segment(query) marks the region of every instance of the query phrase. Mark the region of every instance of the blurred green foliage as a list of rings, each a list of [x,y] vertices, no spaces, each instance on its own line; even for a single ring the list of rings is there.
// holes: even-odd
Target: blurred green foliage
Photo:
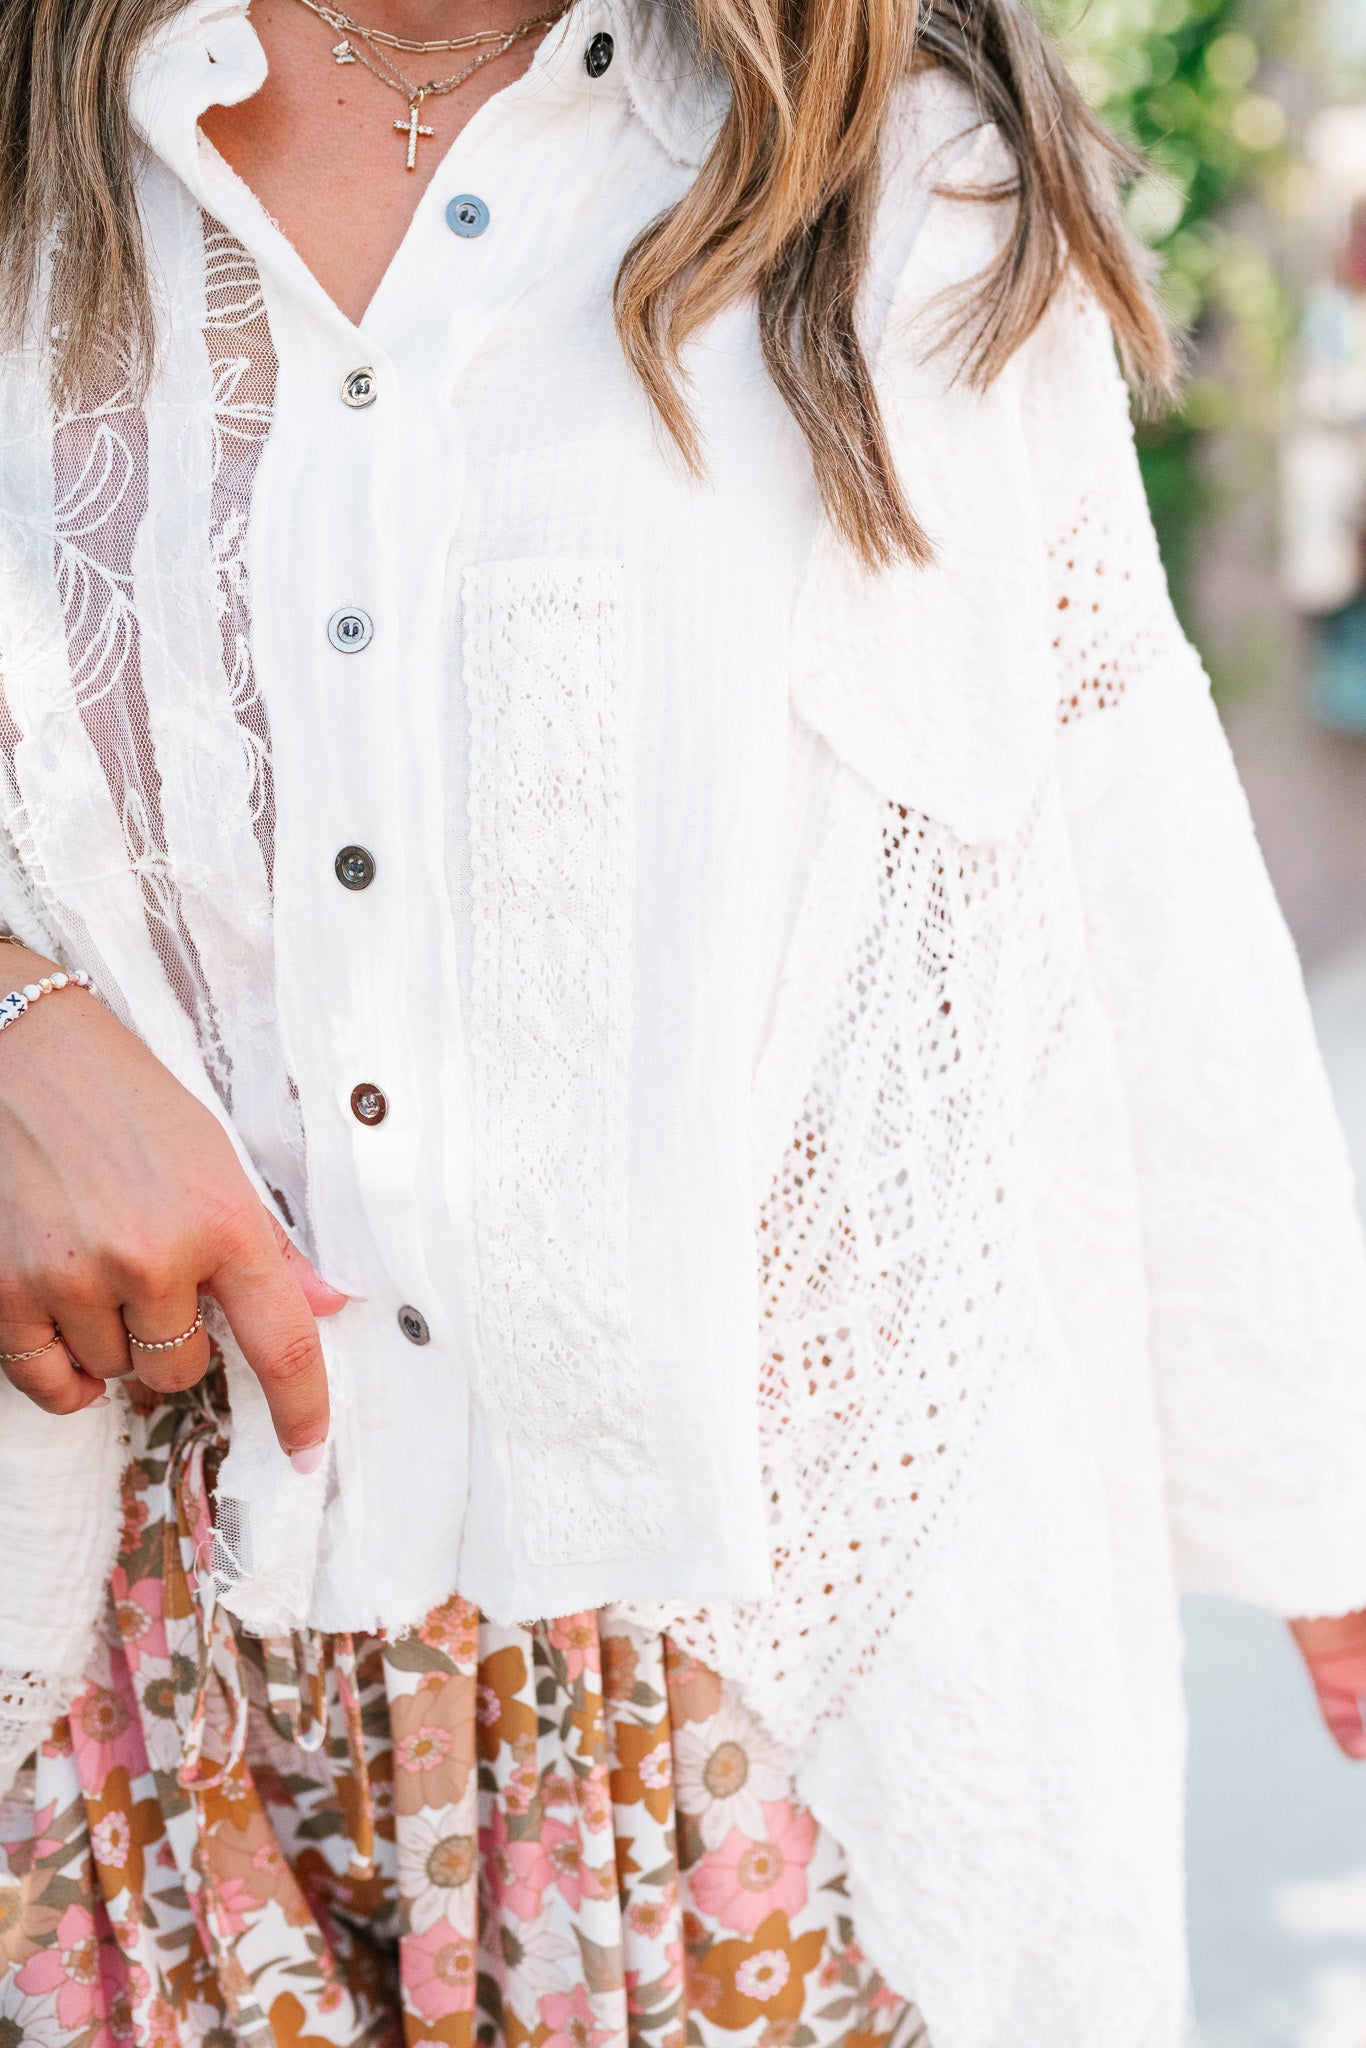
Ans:
[[[1140,149],[1149,166],[1128,197],[1131,219],[1161,263],[1163,293],[1177,329],[1188,338],[1192,371],[1178,411],[1139,430],[1145,477],[1178,604],[1183,610],[1193,545],[1209,506],[1209,489],[1199,457],[1200,436],[1213,428],[1271,428],[1285,350],[1294,318],[1263,233],[1253,234],[1238,216],[1248,201],[1274,202],[1288,167],[1286,114],[1267,79],[1298,38],[1301,8],[1272,0],[1043,0],[1047,19],[1085,93],[1117,133]]]

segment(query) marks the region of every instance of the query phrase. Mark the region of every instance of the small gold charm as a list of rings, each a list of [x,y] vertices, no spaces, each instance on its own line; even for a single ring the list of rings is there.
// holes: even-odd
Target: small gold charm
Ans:
[[[334,47],[332,53],[338,65],[353,64],[357,61],[348,40],[344,39]]]

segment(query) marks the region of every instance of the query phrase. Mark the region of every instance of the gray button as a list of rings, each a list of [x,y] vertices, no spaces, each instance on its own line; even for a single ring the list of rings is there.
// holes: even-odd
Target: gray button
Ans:
[[[350,1098],[350,1104],[354,1117],[364,1125],[375,1126],[382,1122],[388,1114],[387,1097],[375,1083],[363,1082],[353,1088]]]
[[[341,394],[346,405],[354,409],[363,409],[373,404],[378,394],[374,370],[369,366],[362,366],[352,371],[344,380],[341,389]]]
[[[410,1305],[404,1305],[398,1311],[398,1321],[402,1332],[409,1342],[417,1346],[426,1345],[430,1340],[430,1331],[426,1320],[418,1310]]]
[[[368,646],[373,636],[373,622],[369,614],[358,607],[348,606],[335,611],[328,621],[327,630],[329,641],[334,648],[345,653],[355,653]]]
[[[376,863],[374,857],[366,848],[357,844],[352,844],[342,848],[335,857],[334,868],[338,879],[346,889],[357,891],[368,888],[376,876]]]
[[[589,76],[596,79],[604,74],[611,64],[614,53],[614,40],[610,33],[600,32],[593,36],[587,46],[584,58],[585,68]]]
[[[482,235],[489,224],[489,209],[481,199],[471,194],[461,194],[451,199],[446,208],[446,221],[451,230],[461,238],[474,238]]]

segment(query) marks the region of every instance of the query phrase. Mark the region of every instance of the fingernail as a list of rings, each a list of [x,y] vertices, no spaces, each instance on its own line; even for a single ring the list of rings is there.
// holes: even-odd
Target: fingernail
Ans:
[[[326,1444],[318,1444],[290,1452],[290,1462],[295,1471],[302,1476],[311,1475],[321,1467],[325,1453]]]
[[[107,1407],[111,1404],[108,1394],[102,1394],[86,1405],[91,1409]]]

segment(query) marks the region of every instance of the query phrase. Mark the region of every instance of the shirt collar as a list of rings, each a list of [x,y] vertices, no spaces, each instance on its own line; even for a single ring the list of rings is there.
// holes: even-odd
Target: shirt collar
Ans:
[[[711,149],[730,105],[730,88],[720,63],[701,49],[694,16],[681,0],[605,0],[604,12],[614,16],[614,33],[624,45],[623,83],[636,115],[670,156],[682,164],[698,168]],[[570,19],[589,11],[581,0]]]
[[[713,144],[729,105],[729,87],[719,63],[702,53],[693,19],[683,0],[577,0],[567,17],[544,41],[527,76],[537,89],[589,95],[607,88],[624,93],[637,117],[671,158],[692,168],[700,165]],[[190,0],[146,40],[133,69],[129,111],[136,130],[148,147],[192,186],[197,183],[198,121],[208,106],[236,104],[258,90],[266,75],[265,55],[248,18],[246,0]],[[590,79],[582,61],[586,43],[601,30],[613,36],[615,61],[600,80]]]

